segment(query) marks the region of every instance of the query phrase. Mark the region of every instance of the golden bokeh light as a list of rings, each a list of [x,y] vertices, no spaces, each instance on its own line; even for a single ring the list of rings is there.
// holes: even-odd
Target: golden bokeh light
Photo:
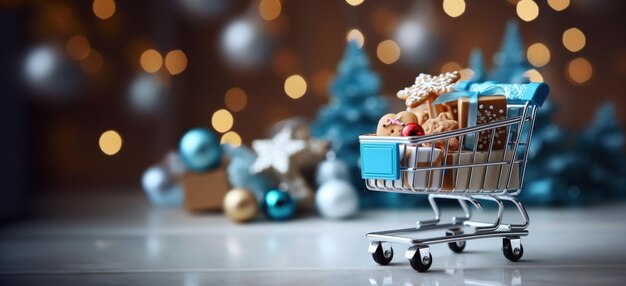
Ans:
[[[356,42],[360,49],[361,48],[362,48],[364,44],[364,36],[360,30],[356,29],[351,29],[347,34],[346,38],[348,42],[349,41],[356,41]]]
[[[580,84],[587,82],[591,78],[593,73],[593,69],[591,63],[586,59],[581,57],[573,60],[568,63],[566,72],[569,79],[575,83]]]
[[[562,11],[566,9],[570,4],[570,0],[548,0],[548,5],[553,9],[557,11]]]
[[[171,75],[176,75],[182,73],[186,69],[187,65],[187,57],[182,50],[173,50],[168,53],[165,58],[165,66]]]
[[[387,64],[391,64],[395,62],[399,59],[401,51],[399,46],[392,40],[386,40],[379,43],[377,47],[377,56],[381,62]]]
[[[75,60],[84,60],[88,56],[91,51],[91,47],[90,43],[87,38],[81,35],[76,35],[69,39],[66,45],[66,50],[70,57]]]
[[[233,87],[226,92],[225,97],[225,104],[228,109],[234,112],[238,112],[242,110],[246,107],[247,103],[247,96],[244,90],[238,87]]]
[[[443,3],[443,9],[446,14],[451,17],[457,17],[461,15],[465,12],[466,6],[466,4],[464,0],[444,0]]]
[[[157,72],[162,66],[163,64],[163,59],[160,53],[157,51],[153,49],[148,49],[141,54],[140,59],[140,63],[142,67],[146,72],[153,73]]]
[[[100,135],[99,142],[99,146],[102,152],[107,155],[111,156],[117,154],[121,150],[122,144],[122,138],[118,132],[114,130],[109,130],[104,132]]]
[[[268,21],[274,20],[275,19],[280,15],[282,8],[281,2],[278,0],[261,0],[259,3],[259,8],[258,6],[260,16],[264,19]]]
[[[539,8],[537,4],[533,1],[531,0],[522,0],[517,3],[516,8],[517,15],[524,21],[529,22],[537,18],[539,14]]]
[[[459,81],[463,81],[470,80],[474,77],[474,73],[475,74],[473,70],[469,68],[466,68],[459,71],[460,75],[460,77]]]
[[[306,92],[307,88],[307,84],[303,77],[299,75],[296,74],[289,77],[285,80],[284,86],[284,90],[287,95],[292,98],[295,99],[301,98]]]
[[[229,144],[233,146],[233,147],[237,147],[241,145],[242,144],[242,140],[240,136],[237,132],[233,131],[230,131],[222,135],[220,142],[220,144]]]
[[[101,54],[101,53],[96,50],[91,50],[91,51],[87,57],[82,61],[81,62],[81,66],[86,73],[91,74],[95,74],[101,70],[103,66],[104,62],[104,60]]]
[[[456,62],[453,61],[449,62],[448,62],[441,66],[441,73],[443,73],[455,71],[459,71],[463,68]]]
[[[345,0],[349,5],[353,6],[357,6],[363,3],[365,1],[363,0]]]
[[[543,82],[543,76],[535,69],[530,69],[524,73],[524,77],[525,75],[529,80],[531,82]]]
[[[544,66],[549,63],[551,55],[549,49],[542,43],[535,43],[530,46],[527,50],[527,59],[532,65],[536,67],[540,67]]]
[[[232,127],[234,123],[234,119],[232,115],[228,110],[224,109],[220,109],[213,113],[211,121],[212,125],[213,128],[217,131],[221,133],[223,133],[229,131]]]
[[[96,16],[101,19],[107,19],[114,15],[114,14],[116,10],[116,5],[114,1],[115,0],[94,0],[92,6],[93,11]]]
[[[584,34],[580,29],[576,28],[571,28],[566,30],[563,34],[562,39],[563,44],[565,48],[572,52],[577,52],[584,48],[586,42],[586,38]]]

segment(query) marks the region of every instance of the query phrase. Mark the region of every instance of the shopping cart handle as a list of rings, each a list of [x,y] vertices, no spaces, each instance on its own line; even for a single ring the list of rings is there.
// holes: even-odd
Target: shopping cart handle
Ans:
[[[463,89],[474,91],[479,91],[492,86],[497,86],[503,88],[506,94],[504,94],[507,98],[507,103],[514,103],[525,104],[526,102],[530,102],[535,105],[541,107],[548,95],[550,90],[548,84],[535,82],[524,84],[512,84],[489,82],[482,82],[482,83],[471,81],[464,81],[457,84]]]

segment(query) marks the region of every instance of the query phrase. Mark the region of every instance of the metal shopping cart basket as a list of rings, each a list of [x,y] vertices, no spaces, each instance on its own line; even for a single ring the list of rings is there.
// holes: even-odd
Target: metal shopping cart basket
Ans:
[[[430,268],[432,261],[429,245],[447,242],[452,251],[459,253],[463,251],[467,240],[502,237],[502,250],[507,260],[516,261],[522,257],[523,251],[520,237],[528,235],[529,218],[524,206],[516,197],[521,191],[537,108],[542,105],[549,92],[548,86],[542,83],[516,84],[504,84],[463,82],[458,85],[469,91],[479,91],[491,86],[498,86],[503,89],[507,100],[507,117],[502,120],[431,135],[406,137],[363,135],[359,137],[361,157],[362,175],[368,190],[412,194],[427,194],[430,205],[434,213],[434,219],[420,220],[415,227],[367,233],[366,237],[370,241],[369,250],[377,264],[386,265],[394,258],[391,243],[409,244],[405,255],[414,269],[422,273]],[[467,201],[478,209],[482,209],[481,201],[494,201],[498,207],[497,216],[493,222],[473,221]],[[449,223],[440,221],[440,210],[435,199],[456,199],[464,213],[464,217],[453,217]],[[521,215],[521,223],[503,223],[505,201],[513,204]],[[419,232],[445,230],[445,235],[426,238],[414,238]],[[458,140],[459,148],[455,151],[449,151],[449,145]],[[491,140],[477,140],[486,136]],[[500,147],[494,149],[494,143]]]

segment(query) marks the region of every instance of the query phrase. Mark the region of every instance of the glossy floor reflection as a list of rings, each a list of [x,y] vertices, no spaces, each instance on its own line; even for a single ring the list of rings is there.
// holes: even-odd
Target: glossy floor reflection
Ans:
[[[626,279],[626,223],[621,218],[625,205],[602,206],[580,209],[530,209],[531,223],[530,236],[522,238],[525,252],[521,262],[513,263],[506,260],[500,251],[501,239],[469,241],[464,254],[454,254],[444,245],[432,245],[433,265],[428,273],[418,273],[412,270],[404,256],[405,245],[394,245],[395,257],[389,266],[378,266],[371,259],[364,234],[371,231],[411,226],[418,217],[426,218],[430,215],[427,208],[415,211],[369,211],[352,220],[341,222],[323,220],[315,217],[303,218],[284,223],[260,222],[247,225],[234,225],[218,214],[191,216],[181,210],[150,208],[142,197],[65,198],[47,201],[48,211],[39,217],[0,228],[0,285],[121,285],[232,285],[466,285],[539,285],[554,284],[577,285],[608,285],[623,284]],[[487,211],[484,216],[494,215]]]

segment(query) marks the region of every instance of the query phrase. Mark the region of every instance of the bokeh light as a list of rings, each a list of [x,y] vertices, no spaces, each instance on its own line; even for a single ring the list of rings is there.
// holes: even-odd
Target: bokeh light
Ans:
[[[536,67],[540,67],[544,66],[549,63],[550,59],[550,52],[548,48],[542,43],[535,43],[528,47],[527,52],[527,59],[532,65]]]
[[[274,20],[275,19],[280,15],[282,8],[282,6],[279,0],[261,0],[259,3],[259,15],[264,19],[268,21]]]
[[[567,66],[567,70],[566,74],[571,81],[577,84],[581,84],[589,81],[593,73],[593,69],[591,63],[586,59],[581,57],[573,60],[569,62]]]
[[[68,54],[72,59],[77,60],[82,60],[86,58],[89,54],[91,50],[91,46],[87,38],[82,35],[76,35],[69,39],[66,45],[66,50]]]
[[[381,62],[387,64],[391,64],[395,62],[399,59],[400,55],[400,49],[398,45],[392,40],[386,40],[379,43],[377,47],[377,56]]]
[[[524,77],[525,75],[529,80],[531,82],[543,82],[543,76],[535,69],[530,69],[524,73]]]
[[[531,0],[522,0],[517,3],[516,8],[517,15],[524,21],[529,22],[537,18],[539,14],[539,8],[537,4],[533,1]]]
[[[328,95],[328,91],[329,85],[334,75],[333,71],[328,69],[324,69],[324,70],[317,71],[313,76],[312,81],[312,87],[314,92],[318,95],[326,97]]]
[[[307,84],[303,77],[299,75],[296,74],[289,77],[285,80],[284,86],[284,90],[287,95],[292,98],[295,99],[301,98],[306,92],[307,88]]]
[[[99,146],[102,152],[107,155],[111,156],[117,154],[121,150],[122,146],[122,138],[118,132],[114,130],[109,130],[104,132],[100,135],[99,142]]]
[[[163,60],[161,54],[157,51],[153,49],[148,49],[142,53],[140,59],[140,63],[142,67],[146,72],[153,73],[157,72],[162,66],[163,64]]]
[[[460,73],[460,77],[459,81],[463,81],[470,80],[474,77],[475,72],[472,69],[468,68],[464,68],[466,69],[462,69],[458,72]]]
[[[242,144],[242,140],[240,136],[237,132],[233,131],[230,131],[222,135],[220,142],[220,144],[229,144],[235,147],[237,147],[241,145]]]
[[[348,42],[349,41],[356,41],[356,42],[360,48],[362,48],[364,44],[364,36],[360,30],[356,29],[351,29],[347,34],[346,38]]]
[[[176,75],[182,73],[186,69],[187,65],[187,57],[182,50],[173,50],[168,53],[165,58],[165,66],[168,71],[171,75]]]
[[[566,9],[570,4],[570,0],[548,0],[548,5],[553,9],[557,11],[562,11]]]
[[[99,72],[102,68],[104,64],[104,60],[100,52],[96,50],[91,50],[91,51],[86,58],[82,61],[81,62],[81,66],[86,73],[91,74],[95,74]]]
[[[357,6],[363,3],[365,1],[363,0],[345,0],[349,5],[353,6]]]
[[[242,110],[246,107],[247,103],[247,96],[244,90],[238,87],[233,87],[226,92],[225,97],[225,104],[228,109],[234,112],[238,112]]]
[[[583,32],[579,29],[574,27],[566,30],[563,34],[562,39],[563,44],[565,48],[572,52],[576,52],[582,50],[586,43],[586,38]]]
[[[101,19],[107,19],[113,16],[116,10],[116,3],[112,0],[94,0],[92,6],[93,11],[96,16]]]
[[[461,15],[465,12],[466,6],[466,4],[464,0],[444,0],[443,3],[443,9],[446,14],[451,17],[457,17]]]
[[[463,68],[456,62],[453,61],[449,62],[448,62],[441,66],[441,73],[443,73],[455,71],[459,71]]]
[[[211,121],[212,125],[213,128],[217,131],[221,133],[223,133],[229,131],[232,127],[234,123],[234,119],[232,115],[228,110],[224,109],[220,109],[213,113]]]

